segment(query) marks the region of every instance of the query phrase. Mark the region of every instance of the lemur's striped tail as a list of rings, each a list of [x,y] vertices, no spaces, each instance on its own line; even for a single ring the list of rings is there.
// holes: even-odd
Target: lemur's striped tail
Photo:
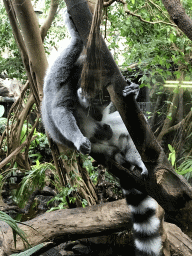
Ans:
[[[149,196],[135,189],[123,189],[123,193],[126,198],[127,204],[130,205],[132,214],[134,238],[136,251],[136,256],[161,256],[161,249],[162,245],[161,241],[161,237],[159,233],[160,224],[160,220],[156,216],[157,204],[155,200]]]

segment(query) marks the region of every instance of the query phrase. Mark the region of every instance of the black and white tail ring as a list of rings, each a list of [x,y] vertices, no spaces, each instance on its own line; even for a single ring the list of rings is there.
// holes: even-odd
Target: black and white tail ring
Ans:
[[[134,189],[122,189],[128,205],[130,205],[132,215],[133,223],[133,228],[136,256],[161,256],[161,250],[162,246],[161,237],[159,233],[160,224],[160,220],[156,216],[157,203],[154,199],[147,195],[133,188]]]

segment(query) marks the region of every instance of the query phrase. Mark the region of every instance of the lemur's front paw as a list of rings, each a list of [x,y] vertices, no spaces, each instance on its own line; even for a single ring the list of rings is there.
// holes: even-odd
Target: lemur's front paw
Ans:
[[[141,167],[139,169],[141,170],[141,174],[143,178],[146,178],[148,175],[148,171],[145,165],[144,164],[143,162],[139,167]]]
[[[85,96],[82,90],[82,88],[79,88],[77,91],[77,95],[80,103],[82,107],[83,106],[85,108],[87,108],[91,105],[90,100],[91,99],[87,96]]]
[[[103,123],[98,123],[94,133],[94,138],[96,138],[98,140],[110,140],[112,138],[113,134],[113,132],[110,126],[110,125]]]
[[[75,143],[79,145],[75,145],[78,151],[79,151],[83,154],[89,154],[91,151],[91,143],[88,138],[84,137],[77,143]]]
[[[134,94],[135,98],[137,98],[140,89],[138,84],[133,83],[129,80],[126,80],[128,81],[126,82],[130,84],[126,86],[125,87],[123,90],[123,96],[125,97],[131,94]]]

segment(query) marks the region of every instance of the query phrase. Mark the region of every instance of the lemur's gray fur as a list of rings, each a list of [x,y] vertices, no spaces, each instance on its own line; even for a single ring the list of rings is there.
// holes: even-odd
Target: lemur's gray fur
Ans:
[[[90,101],[88,97],[83,95],[80,86],[80,79],[83,59],[82,55],[83,45],[82,41],[69,14],[66,11],[65,19],[65,23],[71,35],[71,42],[59,55],[53,63],[49,67],[46,74],[44,84],[44,95],[42,103],[42,119],[46,130],[51,138],[56,142],[77,150],[84,154],[88,154],[91,152],[102,155],[106,158],[114,158],[119,164],[129,163],[131,169],[135,166],[141,170],[142,174],[147,174],[148,172],[117,110],[111,112],[111,107],[112,103],[108,102],[108,106],[102,103],[94,105],[94,101]],[[159,226],[159,220],[155,217],[156,208],[156,204],[154,200],[148,196],[137,190],[129,187],[126,181],[120,181],[125,196],[128,204],[132,206],[132,210],[134,226],[136,251],[138,256],[160,256],[161,240],[158,232]],[[129,85],[124,89],[123,94],[125,96],[132,93],[137,97],[139,86],[129,81]],[[90,112],[90,107],[94,110]]]
[[[147,174],[147,170],[141,159],[139,154],[134,145],[131,139],[118,112],[111,113],[109,112],[110,106],[106,107],[106,104],[102,104],[91,106],[95,109],[95,112],[99,112],[102,120],[98,121],[89,113],[90,101],[88,97],[83,96],[79,83],[82,67],[82,63],[83,59],[81,55],[83,48],[83,44],[71,18],[66,11],[65,19],[65,23],[71,35],[71,42],[59,55],[48,69],[45,77],[44,88],[44,95],[42,105],[42,119],[46,130],[52,139],[56,142],[78,150],[84,154],[88,154],[91,152],[105,154],[110,157],[112,156],[120,163],[128,162],[133,166],[140,168],[143,174]],[[123,90],[124,97],[130,93],[138,94],[139,86],[133,83],[132,83]]]

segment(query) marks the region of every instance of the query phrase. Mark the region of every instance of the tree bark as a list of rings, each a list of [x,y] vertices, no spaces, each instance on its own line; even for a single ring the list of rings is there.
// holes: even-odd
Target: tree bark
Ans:
[[[174,22],[183,32],[191,41],[192,39],[192,21],[188,15],[186,14],[184,9],[181,4],[180,0],[162,0],[163,3],[169,14],[171,18]]]
[[[108,88],[111,99],[117,108],[140,154],[149,172],[149,176],[145,181],[138,175],[132,174],[131,179],[127,170],[117,166],[113,163],[110,171],[126,183],[130,182],[130,186],[135,187],[142,191],[146,191],[151,196],[156,199],[161,206],[168,211],[174,211],[182,207],[184,207],[186,202],[192,199],[192,188],[178,175],[174,172],[170,164],[161,147],[158,143],[149,126],[143,114],[140,110],[133,96],[127,96],[125,99],[122,95],[122,91],[126,84],[126,83],[116,64],[107,48],[106,43],[102,40],[101,52],[102,58],[102,70],[104,73],[103,82],[103,86]],[[86,45],[87,39],[89,33],[92,17],[87,4],[86,0],[65,0],[68,10],[71,15],[79,33],[85,45]],[[101,157],[96,161],[101,162]]]
[[[186,235],[181,231],[181,229],[176,226],[176,225],[168,223],[165,222],[164,226],[166,231],[167,231],[167,236],[169,243],[170,247],[171,255],[178,256],[191,256],[192,254],[192,240]]]
[[[19,225],[20,228],[26,233],[28,240],[32,246],[34,246],[43,242],[51,240],[57,244],[63,242],[82,238],[98,236],[111,234],[113,232],[117,232],[132,228],[132,224],[130,211],[124,199],[116,201],[84,208],[69,209],[63,210],[59,210],[52,212],[46,213],[24,223],[25,225]],[[183,234],[181,230],[173,224],[165,223],[164,225],[168,234],[168,242],[170,242],[172,251],[174,253],[180,252],[179,256],[187,256],[192,254],[192,242],[189,237]],[[8,255],[25,250],[25,248],[20,238],[17,236],[17,245],[16,250],[14,246],[12,230],[8,225],[3,222],[0,222],[0,245],[1,243],[0,252],[0,256]],[[163,251],[165,256],[169,255],[168,249]],[[162,219],[162,212],[160,209],[159,214]],[[166,242],[166,233],[164,237],[164,242]]]
[[[29,242],[33,247],[34,246],[42,242],[51,240],[57,243],[92,236],[109,234],[113,232],[132,228],[131,227],[130,212],[126,204],[125,200],[121,200],[110,203],[102,204],[84,208],[79,208],[63,210],[59,210],[52,212],[46,213],[24,223],[25,225],[18,225],[26,234]],[[12,253],[21,251],[25,249],[22,241],[17,236],[17,249],[14,248],[12,229],[10,228],[2,222],[0,222],[0,229],[2,233],[0,236],[0,240],[4,253],[5,251],[8,255]]]
[[[47,68],[48,64],[44,48],[42,42],[41,34],[39,29],[37,29],[39,26],[38,21],[32,6],[31,1],[15,0],[13,2],[14,9],[15,11],[20,24],[24,39],[27,51],[29,58],[29,63],[32,75],[34,82],[37,86],[38,94],[39,98],[41,99],[43,95],[43,85],[46,68]]]

